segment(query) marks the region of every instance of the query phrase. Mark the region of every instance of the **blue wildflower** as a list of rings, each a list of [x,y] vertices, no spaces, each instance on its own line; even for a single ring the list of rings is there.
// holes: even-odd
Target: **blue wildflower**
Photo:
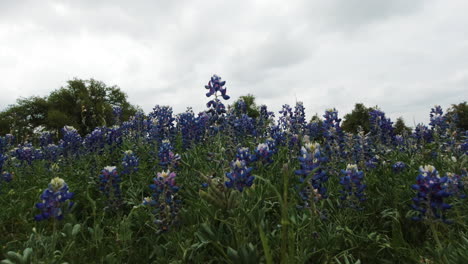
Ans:
[[[52,133],[45,131],[46,132],[42,132],[39,139],[40,146],[43,148],[53,143]]]
[[[129,150],[124,152],[124,156],[121,163],[123,168],[122,173],[124,175],[129,175],[138,171],[139,161],[139,160],[133,152],[134,151]]]
[[[65,202],[73,198],[73,193],[69,192],[68,186],[63,179],[56,177],[51,180],[47,189],[46,188],[40,197],[42,202],[36,204],[36,207],[41,210],[41,214],[36,215],[35,218],[36,221],[40,221],[45,220],[50,218],[54,218],[60,220],[63,218]],[[69,201],[67,209],[71,209],[73,202]]]
[[[301,168],[301,169],[295,171],[295,174],[300,176],[299,181],[300,179],[299,194],[303,204],[298,206],[300,208],[310,208],[310,201],[316,202],[321,199],[327,197],[327,188],[323,185],[328,179],[327,173],[324,169],[323,164],[326,160],[321,151],[320,144],[315,142],[312,143],[308,142],[301,148],[299,157],[298,158]]]
[[[156,105],[153,110],[149,115],[149,121],[148,130],[150,139],[156,140],[156,144],[160,144],[162,140],[167,139],[172,139],[175,135],[175,129],[174,124],[175,118],[173,115],[173,111],[172,107],[168,106],[162,106]]]
[[[347,164],[346,170],[342,170],[343,175],[340,179],[340,183],[343,187],[343,190],[340,191],[342,195],[340,198],[348,203],[347,205],[351,207],[351,208],[362,209],[358,204],[366,200],[364,191],[367,186],[363,183],[364,177],[364,172],[358,170],[357,164]]]
[[[450,193],[455,196],[456,194],[460,199],[465,199],[467,196],[465,192],[465,187],[468,183],[468,177],[465,170],[464,173],[460,174],[456,174],[448,172],[446,173],[447,179],[448,177],[447,184],[447,188]]]
[[[0,192],[1,194],[2,181],[7,182],[7,183],[11,181],[13,178],[13,173],[10,173],[6,171],[3,171],[0,176]]]
[[[160,228],[160,232],[164,232],[168,230],[170,226],[176,222],[178,213],[180,212],[181,202],[177,197],[177,192],[179,191],[179,187],[175,184],[176,173],[168,170],[157,173],[157,177],[153,178],[153,184],[149,185],[149,186],[152,191],[152,196],[144,198],[142,204],[152,207],[155,218],[155,222]]]
[[[208,84],[204,87],[209,90],[207,94],[206,92],[206,96],[209,97],[213,95],[216,95],[219,90],[220,93],[224,100],[227,100],[231,98],[226,94],[226,88],[222,86],[224,86],[226,82],[227,81],[221,81],[221,77],[217,76],[218,75],[213,75],[211,78],[211,79]]]
[[[273,154],[273,150],[270,149],[270,146],[267,141],[266,143],[260,143],[255,150],[255,155],[254,153],[253,158],[256,162],[258,160],[262,162],[263,163],[270,163],[274,161],[271,158]],[[275,141],[271,140],[271,144],[274,144],[274,142]]]
[[[37,160],[42,158],[42,152],[38,149],[34,148],[31,143],[25,143],[24,145],[20,145],[12,151],[11,155],[16,158],[23,163],[24,162],[25,162],[30,165],[31,165],[34,160]]]
[[[407,166],[404,162],[399,161],[395,163],[392,166],[392,168],[395,173],[399,173],[403,171]]]
[[[104,168],[99,176],[100,186],[99,188],[101,192],[103,192],[107,199],[110,208],[114,209],[122,205],[123,201],[120,187],[121,179],[116,168],[117,167],[109,166]]]
[[[179,160],[180,160],[180,155],[176,154],[173,152],[173,148],[169,140],[163,140],[159,149],[159,151],[158,155],[160,160],[159,165],[164,169],[172,169],[177,168]]]
[[[73,157],[78,155],[82,145],[82,137],[81,137],[76,129],[70,126],[65,126],[62,130],[63,136],[64,137],[60,140],[59,145],[62,150],[63,155],[68,158]]]
[[[119,106],[113,106],[112,111],[114,122],[114,124],[119,125],[120,125],[121,120],[122,116],[122,108]]]
[[[231,165],[231,172],[225,174],[228,179],[229,180],[225,182],[226,187],[229,188],[235,188],[241,192],[247,187],[251,187],[253,183],[255,177],[251,175],[252,167],[247,167],[246,165],[246,161],[237,159],[237,160],[232,162]]]
[[[448,177],[444,177],[440,178],[439,174],[435,167],[431,165],[420,166],[420,172],[416,179],[417,183],[412,185],[412,189],[417,190],[417,196],[413,198],[412,208],[420,213],[411,219],[416,220],[422,220],[426,219],[437,220],[441,220],[446,223],[450,222],[446,218],[446,210],[451,208],[452,206],[444,202],[444,199],[452,195],[447,188]]]

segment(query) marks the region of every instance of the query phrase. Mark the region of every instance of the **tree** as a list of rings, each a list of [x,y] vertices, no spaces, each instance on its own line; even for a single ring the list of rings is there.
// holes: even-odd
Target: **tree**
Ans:
[[[28,98],[22,98],[18,99],[16,105],[11,105],[5,110],[0,113],[0,132],[2,136],[9,133],[14,134],[19,142],[27,140],[31,137],[36,130],[42,128],[46,117],[47,107],[47,101],[41,97],[32,97]]]
[[[120,107],[122,110],[122,118],[125,120],[135,113],[136,108],[127,101],[127,95],[116,86],[109,87],[102,82],[93,79],[87,80],[75,79],[69,81],[67,86],[53,92],[49,96],[48,101],[50,105],[49,112],[51,114],[47,121],[47,128],[58,130],[65,125],[70,125],[75,127],[82,135],[90,132],[95,128],[99,126],[109,125],[114,125],[115,121],[113,115],[112,107]],[[68,121],[64,119],[65,116],[70,119]]]
[[[358,131],[358,127],[361,127],[364,131],[365,133],[369,132],[370,128],[369,115],[370,111],[374,108],[368,108],[363,105],[365,104],[360,103],[356,103],[354,108],[351,113],[349,113],[344,116],[344,120],[342,124],[342,129],[347,132],[352,133],[357,133]]]
[[[394,124],[394,131],[396,135],[399,135],[410,134],[412,130],[407,126],[406,125],[402,117],[399,117]]]
[[[448,109],[447,114],[450,120],[456,124],[457,128],[462,130],[463,131],[467,131],[468,129],[468,105],[466,101],[458,104],[452,104],[451,108]]]
[[[255,96],[251,94],[246,94],[248,95],[240,96],[239,99],[234,102],[234,109],[239,109],[240,107],[240,101],[242,101],[244,102],[246,107],[247,115],[252,118],[256,118],[258,117],[260,113],[259,108],[256,104],[255,100]]]
[[[5,110],[0,113],[0,134],[13,133],[17,138],[19,142],[26,140],[32,136],[34,132],[43,129],[54,131],[58,134],[61,128],[65,126],[73,126],[83,135],[89,133],[96,127],[105,125],[110,126],[116,124],[116,119],[113,115],[113,107],[119,107],[122,111],[122,120],[126,120],[136,112],[136,108],[127,101],[127,95],[116,86],[108,86],[102,82],[92,79],[88,80],[74,79],[67,82],[67,86],[61,88],[53,91],[48,97],[37,97],[23,98],[19,99],[15,105],[11,105]]]

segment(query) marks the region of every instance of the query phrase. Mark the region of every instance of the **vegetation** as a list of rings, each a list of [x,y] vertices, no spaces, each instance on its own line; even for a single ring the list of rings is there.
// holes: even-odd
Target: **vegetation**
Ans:
[[[52,92],[49,96],[43,97],[32,97],[19,99],[16,104],[8,107],[0,113],[0,134],[14,134],[19,143],[32,138],[35,132],[46,131],[52,131],[58,137],[61,128],[65,126],[74,126],[82,136],[90,132],[96,127],[105,125],[110,126],[117,124],[113,114],[113,109],[116,107],[120,108],[122,120],[126,120],[136,112],[136,108],[127,101],[127,96],[116,86],[108,86],[102,82],[93,79],[87,80],[75,79],[68,82],[66,86]]]
[[[309,123],[305,119],[303,103],[299,103],[293,108],[285,104],[276,121],[263,105],[257,117],[248,114],[248,108],[236,107],[226,110],[224,103],[229,97],[221,77],[214,75],[207,86],[209,101],[207,111],[195,115],[191,109],[175,116],[169,106],[157,106],[147,115],[139,112],[124,122],[113,121],[111,106],[119,105],[130,113],[134,110],[119,90],[94,81],[71,81],[67,87],[56,91],[46,98],[28,98],[5,110],[9,117],[18,116],[17,123],[11,125],[16,136],[27,138],[30,132],[43,127],[53,132],[43,131],[34,143],[22,141],[18,147],[11,134],[0,137],[0,253],[1,263],[321,263],[468,263],[468,216],[467,191],[468,133],[457,126],[450,112],[444,114],[440,107],[431,108],[431,123],[408,131],[402,119],[393,124],[382,111],[374,109],[365,115],[369,109],[360,104],[345,119],[345,132],[336,109],[326,110],[322,118],[315,116]],[[62,127],[58,143],[52,137],[63,123],[77,127]],[[357,132],[358,124],[365,129],[353,134],[347,132]]]

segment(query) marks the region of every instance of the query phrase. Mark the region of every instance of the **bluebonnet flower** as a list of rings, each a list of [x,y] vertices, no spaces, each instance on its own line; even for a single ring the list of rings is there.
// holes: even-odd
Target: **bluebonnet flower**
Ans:
[[[216,133],[224,129],[224,124],[225,120],[224,115],[226,112],[226,108],[219,98],[218,92],[220,92],[221,96],[224,100],[228,100],[230,97],[226,93],[226,88],[222,86],[224,86],[226,82],[225,81],[221,81],[221,77],[218,76],[214,74],[208,84],[204,87],[210,91],[205,95],[208,97],[214,95],[214,99],[210,100],[207,104],[208,109],[206,112],[210,118],[210,128],[212,132]]]
[[[114,124],[119,125],[120,125],[122,114],[122,108],[119,106],[113,106],[112,111],[114,122]]]
[[[44,190],[40,198],[42,202],[36,204],[36,207],[41,210],[41,213],[35,216],[35,220],[38,221],[47,220],[45,219],[54,218],[60,221],[63,217],[65,207],[67,200],[69,205],[65,208],[71,209],[73,202],[69,201],[75,195],[69,191],[68,186],[62,178],[56,177],[50,181],[48,188]]]
[[[426,126],[422,124],[418,124],[415,128],[413,133],[412,136],[416,141],[419,147],[425,143],[429,143],[433,141],[433,135],[427,126]]]
[[[392,168],[395,173],[399,173],[403,171],[407,166],[404,162],[399,161],[395,163],[392,166]]]
[[[192,144],[201,142],[204,134],[204,124],[201,117],[195,117],[193,110],[189,107],[186,112],[182,113],[177,116],[177,128],[180,132],[182,137],[182,145],[184,149],[188,149]]]
[[[14,140],[15,140],[14,136],[10,134],[7,134],[3,137],[0,136],[0,154],[3,153],[7,152],[8,149],[12,146],[13,146]]]
[[[260,106],[260,110],[259,117],[255,120],[257,120],[257,128],[262,136],[264,133],[266,133],[268,125],[272,124],[274,121],[274,113],[268,110],[266,105],[262,105]]]
[[[20,145],[12,151],[11,155],[16,158],[23,163],[24,162],[25,162],[29,165],[31,165],[34,160],[37,160],[42,158],[42,152],[38,149],[34,148],[31,143],[25,143],[24,145]]]
[[[234,114],[237,116],[242,116],[243,114],[247,114],[247,106],[244,100],[241,97],[236,103],[234,107]]]
[[[159,153],[158,155],[160,160],[159,165],[164,169],[173,169],[177,168],[179,160],[180,160],[180,155],[176,154],[173,152],[173,148],[169,140],[163,140],[159,149]]]
[[[3,171],[0,176],[0,192],[1,194],[2,181],[6,182],[10,182],[13,178],[13,173],[10,173],[6,171]]]
[[[327,188],[323,185],[328,179],[327,173],[324,169],[323,164],[327,159],[322,154],[320,144],[316,142],[308,142],[300,149],[300,155],[298,158],[301,168],[301,169],[295,171],[295,174],[300,176],[299,181],[300,179],[299,194],[303,204],[298,206],[300,208],[310,208],[310,201],[316,202],[321,199],[327,197]]]
[[[157,144],[160,144],[162,140],[167,139],[172,139],[175,135],[175,129],[174,125],[175,117],[173,116],[173,112],[172,107],[168,106],[162,106],[156,105],[153,110],[149,115],[150,122],[148,127],[149,131],[149,135],[150,139],[155,139]]]
[[[122,168],[123,166],[122,174],[124,175],[128,175],[138,171],[139,161],[139,160],[133,152],[134,151],[128,150],[124,152],[124,156],[122,160]]]
[[[394,137],[394,132],[393,123],[390,119],[385,117],[385,113],[377,109],[373,109],[369,114],[370,130],[370,135],[373,139],[376,145],[382,144],[387,145],[391,144]]]
[[[6,182],[10,182],[13,178],[13,173],[7,172],[8,171],[3,171],[1,175],[0,180],[2,180]]]
[[[96,127],[92,132],[86,135],[83,141],[83,144],[87,151],[94,153],[101,153],[104,148],[106,144],[106,139],[107,127]]]
[[[39,139],[41,149],[53,143],[53,141],[52,134],[50,132],[46,131],[44,132],[42,132]]]
[[[238,150],[236,154],[236,158],[240,160],[244,160],[247,166],[253,161],[253,157],[249,149],[250,148],[244,147],[240,147],[242,148],[238,148]]]
[[[341,128],[340,124],[341,120],[338,116],[338,112],[335,108],[326,110],[324,116],[323,114],[324,120],[322,126],[323,135],[325,139],[324,149],[324,153],[330,158],[328,159],[333,159],[336,161],[340,160],[344,153],[344,134]]]
[[[433,108],[431,108],[430,117],[430,125],[432,130],[436,133],[440,135],[444,134],[445,133],[447,128],[448,128],[448,124],[446,118],[443,113],[441,106],[437,105]]]
[[[121,193],[120,184],[122,180],[121,179],[116,167],[110,166],[106,166],[101,172],[99,176],[100,186],[99,188],[101,192],[103,192],[106,197],[110,208],[114,209],[122,205],[123,202]]]
[[[2,153],[0,153],[0,171],[2,171],[3,167],[3,166],[5,162],[8,158],[7,156]]]
[[[231,163],[231,172],[225,174],[228,179],[229,180],[225,182],[226,187],[229,188],[235,188],[241,192],[247,187],[251,187],[254,181],[254,176],[251,175],[252,167],[247,167],[246,165],[246,161],[237,159]]]
[[[340,199],[347,202],[347,205],[352,208],[363,209],[358,205],[362,202],[366,200],[364,191],[367,186],[363,183],[364,177],[364,172],[358,170],[357,164],[347,164],[346,170],[342,170],[343,175],[340,179],[340,183],[343,187],[343,190],[340,191],[342,195]]]
[[[376,169],[380,162],[380,157],[379,155],[375,155],[373,156],[365,162],[366,167],[370,169]]]
[[[322,125],[321,122],[315,120],[310,122],[306,125],[305,131],[306,129],[306,134],[309,136],[310,140],[317,140],[322,137],[323,133],[322,129]]]
[[[286,136],[284,132],[282,131],[281,130],[279,126],[275,125],[269,128],[269,133],[271,138],[273,139],[276,146],[283,146],[287,143],[286,140]]]
[[[226,88],[222,86],[224,86],[226,82],[227,81],[221,81],[221,77],[217,76],[218,75],[213,75],[211,78],[211,79],[208,84],[204,87],[209,90],[207,94],[206,92],[206,96],[209,97],[213,95],[216,95],[219,90],[220,93],[224,100],[227,100],[231,98],[226,94]]]
[[[123,122],[121,126],[124,132],[124,135],[136,141],[138,139],[146,136],[150,122],[146,119],[144,112],[140,110],[138,110],[135,114],[129,118],[129,121]]]
[[[175,184],[176,173],[168,170],[157,173],[157,177],[153,178],[153,184],[149,185],[149,186],[152,191],[152,196],[144,198],[142,205],[152,206],[153,210],[153,214],[155,215],[155,223],[160,227],[160,231],[163,232],[167,231],[171,225],[172,225],[176,222],[178,213],[179,213],[181,205],[181,201],[177,197],[177,192],[179,191],[179,187]]]
[[[293,131],[293,123],[294,115],[291,107],[287,104],[286,104],[282,106],[282,110],[279,111],[280,115],[279,117],[278,124],[279,128],[284,132],[288,133],[288,132],[292,133]]]
[[[82,138],[79,134],[76,129],[70,126],[65,126],[62,130],[63,136],[64,137],[60,140],[59,145],[62,150],[63,155],[68,158],[71,157],[75,156],[79,154],[79,151],[82,145]]]
[[[60,147],[54,144],[50,144],[44,147],[43,147],[42,151],[44,160],[48,161],[49,163],[53,163],[57,162],[60,155]]]
[[[112,150],[119,146],[123,143],[123,132],[120,126],[114,126],[112,127],[107,129],[106,134],[106,141],[109,146],[111,146],[111,150]]]
[[[275,141],[271,140],[269,142],[263,143],[258,144],[257,148],[255,149],[255,153],[253,156],[253,160],[257,161],[261,161],[263,163],[271,163],[273,162],[272,157],[273,153],[274,153],[272,149],[270,149],[270,146],[273,146],[274,142]],[[267,143],[270,142],[270,144]]]
[[[248,114],[243,114],[239,117],[233,115],[228,119],[231,119],[232,126],[234,130],[234,139],[238,140],[236,139],[244,138],[247,136],[256,136],[257,132],[255,124],[255,120],[247,115]]]
[[[451,208],[452,206],[444,202],[444,199],[452,195],[447,188],[448,177],[444,177],[440,178],[439,174],[435,167],[431,165],[420,166],[420,172],[416,179],[417,183],[412,185],[412,189],[417,190],[417,196],[413,198],[412,208],[419,212],[418,216],[412,218],[414,221],[427,219],[436,220],[441,220],[447,223],[451,222],[447,220],[445,211]]]
[[[306,126],[305,113],[305,109],[303,105],[303,102],[296,102],[296,105],[293,113],[292,124],[291,129],[292,127],[292,133],[302,135]]]
[[[448,192],[455,196],[456,194],[460,199],[465,199],[467,196],[465,192],[465,187],[468,183],[468,178],[465,170],[464,173],[460,174],[456,174],[448,172],[447,171],[446,175],[448,179],[447,182],[447,186]]]

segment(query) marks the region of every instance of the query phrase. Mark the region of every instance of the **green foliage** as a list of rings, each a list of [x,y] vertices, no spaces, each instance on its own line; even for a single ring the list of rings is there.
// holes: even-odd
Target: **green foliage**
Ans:
[[[342,123],[342,129],[347,132],[352,133],[356,133],[358,132],[358,128],[361,127],[365,133],[369,132],[370,128],[369,115],[370,111],[374,108],[368,108],[361,103],[356,103],[354,108],[351,113],[346,114]]]
[[[0,135],[10,133],[16,136],[17,140],[21,142],[28,140],[33,136],[34,132],[38,132],[42,130],[47,130],[54,131],[58,136],[59,130],[66,125],[75,127],[82,135],[90,132],[96,127],[105,125],[112,126],[115,122],[112,113],[112,106],[118,106],[122,108],[122,119],[127,120],[137,109],[128,102],[126,94],[120,90],[117,86],[108,86],[102,82],[93,79],[87,80],[75,79],[68,81],[67,86],[51,92],[50,96],[42,97],[34,97],[17,99],[17,103],[8,107],[0,113]]]
[[[451,108],[447,112],[450,117],[461,131],[465,131],[468,130],[468,105],[466,101],[458,104],[452,104]]]
[[[255,263],[421,263],[445,263],[465,263],[467,259],[468,238],[467,229],[466,201],[453,197],[450,203],[454,204],[449,217],[455,221],[452,225],[434,225],[434,232],[424,223],[411,221],[408,214],[411,198],[416,194],[410,187],[415,180],[420,164],[435,164],[442,174],[466,163],[466,156],[455,164],[446,157],[425,155],[423,151],[410,154],[393,151],[382,157],[388,162],[366,172],[367,200],[362,211],[341,207],[339,178],[331,171],[327,186],[331,197],[313,204],[312,208],[298,210],[299,197],[297,191],[299,180],[293,171],[298,168],[297,156],[286,147],[280,148],[273,158],[274,162],[267,166],[260,165],[252,171],[256,178],[254,185],[241,193],[225,187],[224,182],[229,160],[234,159],[235,153],[230,150],[228,136],[218,136],[181,154],[180,148],[175,151],[182,155],[182,163],[176,179],[183,204],[178,224],[159,234],[150,210],[140,205],[143,198],[150,195],[149,183],[160,169],[154,160],[152,147],[127,138],[119,150],[106,149],[100,154],[84,155],[72,161],[60,161],[58,171],[49,171],[44,160],[35,161],[31,166],[9,167],[16,175],[13,181],[2,186],[0,194],[0,223],[0,258],[5,263]],[[140,159],[140,170],[131,176],[123,177],[122,188],[125,206],[116,212],[103,210],[106,198],[100,193],[97,178],[102,167],[120,162],[122,151],[131,148]],[[34,205],[49,181],[56,176],[64,178],[75,195],[76,207],[62,221],[34,222],[33,217],[38,212]],[[401,174],[393,174],[391,166],[397,160],[405,162],[410,167]],[[344,162],[331,165],[337,169],[345,167]],[[215,153],[216,159],[208,160],[208,153]],[[200,187],[203,182],[211,184],[206,188]],[[316,211],[326,212],[325,219]],[[436,235],[441,247],[435,244]]]
[[[401,135],[410,134],[411,132],[412,131],[410,127],[407,127],[402,117],[399,117],[394,124],[394,131],[396,135]]]
[[[251,94],[246,94],[248,95],[240,96],[239,99],[234,102],[234,107],[236,110],[239,106],[239,101],[242,100],[246,104],[247,110],[247,114],[249,117],[256,118],[258,117],[260,113],[259,108],[256,104],[255,100],[255,96]]]

